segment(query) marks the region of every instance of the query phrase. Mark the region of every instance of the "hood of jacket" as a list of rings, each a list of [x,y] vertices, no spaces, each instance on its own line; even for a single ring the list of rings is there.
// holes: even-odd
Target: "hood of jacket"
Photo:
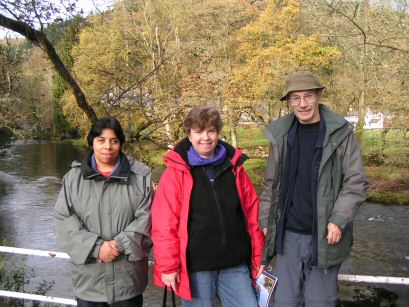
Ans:
[[[322,167],[328,160],[341,142],[349,135],[353,132],[353,125],[343,117],[332,111],[327,107],[320,103],[319,105],[320,117],[324,119],[326,132],[323,143],[323,154],[321,160],[320,170],[319,173],[321,173]],[[272,145],[276,145],[278,140],[285,143],[278,146],[286,148],[287,134],[297,117],[292,112],[286,116],[271,123],[264,131],[265,134]]]
[[[129,178],[132,173],[143,176],[148,176],[150,173],[150,168],[144,164],[140,162],[121,153],[119,157],[121,159],[120,163],[118,167],[110,176],[106,177],[99,173],[95,171],[92,167],[91,161],[92,157],[92,153],[90,153],[85,159],[80,162],[76,161],[73,161],[70,168],[81,167],[81,172],[84,180],[106,180],[120,182],[124,183],[128,182]]]

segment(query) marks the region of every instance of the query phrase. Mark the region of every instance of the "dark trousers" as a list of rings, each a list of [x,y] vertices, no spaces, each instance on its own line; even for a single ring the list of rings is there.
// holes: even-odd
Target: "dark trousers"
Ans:
[[[115,307],[142,307],[143,305],[143,298],[142,294],[130,299],[117,302],[110,304],[109,304],[105,302],[96,302],[88,301],[77,298],[77,307],[106,307],[110,306]]]

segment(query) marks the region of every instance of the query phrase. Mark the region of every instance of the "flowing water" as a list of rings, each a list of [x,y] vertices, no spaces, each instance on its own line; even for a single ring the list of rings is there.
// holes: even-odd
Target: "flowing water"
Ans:
[[[18,142],[8,153],[0,157],[0,241],[7,240],[9,246],[46,250],[60,251],[55,234],[52,217],[52,209],[61,186],[61,179],[68,170],[72,160],[81,160],[85,153],[82,148],[74,146],[70,143],[56,143]],[[361,208],[356,217],[354,225],[355,243],[350,259],[345,262],[341,269],[341,273],[348,274],[390,276],[409,277],[409,207],[387,206],[366,203]],[[69,298],[73,297],[68,260],[29,256],[14,256],[9,258],[10,266],[17,261],[21,261],[35,270],[35,276],[31,278],[27,290],[34,291],[43,280],[56,283],[47,293],[49,295]],[[145,306],[160,306],[161,296],[161,291],[153,287],[151,282],[144,296],[145,300]],[[399,296],[395,306],[409,306],[409,288],[401,286],[386,287]]]

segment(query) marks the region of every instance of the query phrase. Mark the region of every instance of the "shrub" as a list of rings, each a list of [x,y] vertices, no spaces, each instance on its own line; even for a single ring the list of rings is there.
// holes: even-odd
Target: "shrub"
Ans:
[[[12,132],[9,128],[5,127],[0,127],[0,153],[11,146],[14,140],[14,136]]]
[[[30,283],[30,278],[32,278],[36,275],[34,269],[28,269],[23,262],[24,262],[25,258],[16,261],[12,267],[5,265],[7,264],[5,255],[0,253],[0,289],[3,290],[17,292],[24,292],[25,287]],[[37,287],[35,294],[40,295],[44,295],[51,289],[55,282],[54,280],[50,282],[43,280]],[[20,307],[25,306],[25,300],[17,299],[6,299],[5,300],[9,306],[16,306]],[[39,306],[39,303],[33,301],[32,306]],[[7,245],[4,241],[1,245]]]

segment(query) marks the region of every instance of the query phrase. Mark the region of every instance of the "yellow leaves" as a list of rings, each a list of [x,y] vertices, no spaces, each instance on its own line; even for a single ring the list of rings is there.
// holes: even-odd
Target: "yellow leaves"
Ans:
[[[290,51],[286,54],[293,59],[293,64],[298,64],[299,67],[311,68],[315,70],[331,66],[334,59],[335,59],[342,53],[334,47],[328,47],[323,45],[319,42],[318,35],[314,35],[308,36],[300,35],[295,41],[288,44],[286,48]]]
[[[298,1],[286,0],[279,5],[274,1],[267,1],[267,6],[258,19],[245,27],[238,34],[238,47],[236,53],[237,64],[232,73],[229,91],[229,95],[243,95],[249,99],[264,100],[278,99],[283,87],[285,75],[296,69],[305,68],[317,71],[330,67],[335,59],[340,56],[340,52],[334,47],[325,46],[320,41],[320,37],[317,33],[309,34],[303,32],[303,25]]]

